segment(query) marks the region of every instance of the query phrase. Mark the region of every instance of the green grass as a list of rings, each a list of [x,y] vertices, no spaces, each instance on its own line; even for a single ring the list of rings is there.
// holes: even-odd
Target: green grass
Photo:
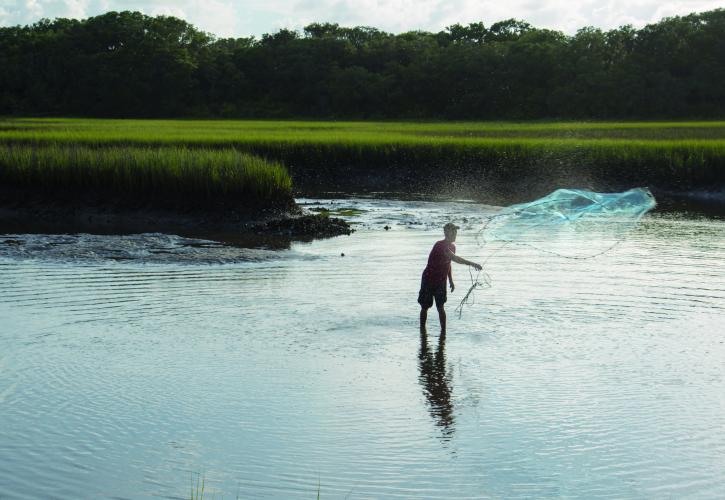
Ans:
[[[330,210],[330,209],[323,207],[318,208],[314,207],[309,209],[310,211],[318,213],[323,216],[346,217],[354,217],[362,214],[366,211],[364,210],[353,208],[338,208]]]
[[[492,139],[599,140],[646,140],[650,141],[725,140],[725,122],[488,122],[379,122],[283,121],[121,120],[60,119],[14,119],[0,120],[0,142],[14,141],[80,143],[94,144],[123,143],[162,145],[173,144],[226,146],[279,141],[301,143],[343,143],[347,142],[368,144],[413,143],[489,144]]]
[[[160,147],[131,147],[113,146],[93,148],[71,144],[63,145],[21,145],[7,144],[0,148],[0,184],[25,187],[50,192],[61,189],[74,194],[113,195],[128,199],[169,201],[191,199],[196,202],[223,201],[233,205],[256,205],[288,199],[291,195],[291,180],[285,167],[277,163],[231,149],[192,149],[174,146]]]
[[[325,175],[340,166],[359,166],[365,168],[424,168],[449,169],[454,176],[458,172],[492,172],[502,180],[573,172],[626,182],[705,185],[725,180],[725,121],[697,122],[394,122],[272,121],[127,120],[43,118],[0,120],[0,148],[24,146],[80,148],[88,154],[93,150],[108,150],[161,148],[165,151],[182,150],[186,156],[201,149],[204,155],[212,155],[211,150],[236,150],[273,159],[294,168],[327,169]],[[180,184],[197,188],[201,185],[187,168],[181,178],[188,176],[191,182]],[[177,159],[173,155],[164,168],[174,172]],[[215,183],[213,190],[224,190],[223,183]],[[133,186],[132,174],[124,182]]]
[[[191,479],[190,496],[190,500],[204,500],[205,482],[205,477],[202,476],[202,474],[197,474],[196,486],[194,483],[193,473]]]

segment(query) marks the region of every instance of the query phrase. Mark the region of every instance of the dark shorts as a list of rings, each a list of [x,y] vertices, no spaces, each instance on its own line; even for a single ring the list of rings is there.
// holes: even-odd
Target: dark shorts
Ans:
[[[433,305],[434,298],[437,307],[443,306],[447,300],[447,294],[446,283],[445,281],[439,284],[430,284],[424,277],[421,281],[421,286],[418,298],[418,302],[422,307],[428,309]]]

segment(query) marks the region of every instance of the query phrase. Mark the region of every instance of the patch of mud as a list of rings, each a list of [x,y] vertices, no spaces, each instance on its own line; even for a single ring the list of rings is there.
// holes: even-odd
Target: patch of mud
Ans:
[[[501,208],[468,200],[441,200],[429,201],[418,199],[407,199],[407,200],[357,196],[344,199],[301,198],[296,201],[301,207],[314,212],[335,214],[357,229],[380,230],[394,230],[398,229],[415,230],[429,230],[443,227],[449,221],[461,226],[463,231],[475,231],[481,228],[490,217]]]
[[[351,234],[352,230],[347,222],[342,219],[338,218],[329,217],[325,215],[303,215],[303,216],[281,219],[277,219],[254,225],[249,229],[256,234],[285,236],[286,235],[291,237],[296,235],[298,240],[339,236]]]
[[[188,238],[157,233],[124,235],[111,235],[75,234],[71,235],[17,234],[5,235],[0,238],[0,259],[25,259],[96,263],[105,261],[130,262],[156,264],[224,264],[267,261],[277,259],[315,259],[315,256],[288,250],[275,250],[267,248],[245,248],[209,240]]]
[[[0,234],[81,234],[128,235],[150,233],[160,233],[185,236],[191,238],[220,241],[242,247],[262,247],[289,248],[292,241],[309,241],[316,238],[326,238],[350,233],[350,229],[345,221],[325,215],[305,213],[291,198],[288,202],[276,207],[232,207],[226,206],[162,208],[150,205],[133,205],[126,202],[83,199],[78,200],[50,199],[35,193],[0,188]]]

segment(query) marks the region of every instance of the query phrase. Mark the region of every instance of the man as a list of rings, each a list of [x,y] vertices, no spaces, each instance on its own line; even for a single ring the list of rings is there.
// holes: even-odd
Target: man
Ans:
[[[434,298],[438,312],[441,328],[441,336],[446,334],[446,316],[444,305],[447,299],[446,286],[446,279],[450,284],[451,293],[455,288],[452,276],[451,261],[462,264],[471,266],[480,271],[482,267],[478,264],[455,255],[456,248],[455,243],[459,227],[451,223],[447,223],[444,227],[444,239],[436,242],[430,253],[427,266],[423,272],[418,300],[421,306],[420,319],[420,325],[421,331],[425,331],[428,310],[433,304]]]

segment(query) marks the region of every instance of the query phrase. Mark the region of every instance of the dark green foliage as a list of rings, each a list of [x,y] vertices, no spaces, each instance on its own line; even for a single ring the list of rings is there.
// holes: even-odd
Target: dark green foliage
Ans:
[[[438,33],[415,31],[395,35],[367,27],[342,27],[337,24],[311,24],[301,33],[284,29],[261,38],[217,39],[180,19],[165,16],[149,17],[137,12],[112,12],[80,21],[64,19],[44,20],[30,26],[0,28],[0,114],[24,114],[143,117],[162,116],[378,118],[491,119],[547,118],[648,118],[721,117],[725,112],[725,10],[719,9],[703,13],[669,18],[638,30],[628,26],[608,31],[587,27],[570,36],[511,19],[486,26],[482,23],[456,24]]]

